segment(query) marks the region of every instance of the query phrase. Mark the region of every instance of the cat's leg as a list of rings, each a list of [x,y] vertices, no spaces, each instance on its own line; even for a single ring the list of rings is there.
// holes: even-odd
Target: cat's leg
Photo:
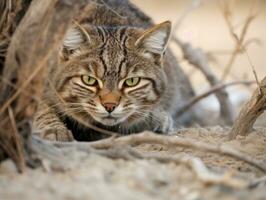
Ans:
[[[171,134],[175,129],[175,125],[174,121],[172,117],[169,113],[168,113],[164,111],[158,110],[153,113],[152,112],[153,129],[154,132],[166,134]]]
[[[56,114],[55,110],[50,106],[45,103],[41,103],[39,106],[37,111],[34,117],[33,124],[33,133],[39,136],[44,139],[55,141],[70,141],[74,140],[72,133],[67,128],[64,124],[58,117]]]

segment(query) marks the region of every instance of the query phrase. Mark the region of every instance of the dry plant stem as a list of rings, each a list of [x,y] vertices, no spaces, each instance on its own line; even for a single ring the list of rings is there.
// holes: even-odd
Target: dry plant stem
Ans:
[[[18,161],[18,156],[16,150],[14,148],[10,148],[10,141],[6,140],[0,140],[0,146],[1,148],[8,157],[11,158],[16,164],[17,159]],[[1,134],[3,135],[4,134],[1,130],[0,133]],[[0,159],[4,159],[2,158],[0,158]],[[18,168],[20,167],[18,166],[17,166]]]
[[[224,5],[222,9],[223,10],[223,14],[227,25],[231,36],[235,41],[235,47],[232,54],[231,55],[227,64],[226,65],[224,72],[222,76],[222,80],[225,80],[229,74],[236,59],[238,55],[242,52],[241,49],[245,40],[248,30],[251,24],[256,17],[257,15],[252,13],[252,10],[254,9],[251,9],[249,14],[244,23],[244,25],[241,31],[239,39],[236,38],[238,38],[235,32],[234,27],[232,23],[231,14],[232,13],[229,7],[229,3],[224,1]]]
[[[254,66],[252,63],[251,59],[245,47],[243,45],[243,48],[242,48],[246,55],[248,62],[252,69],[252,71],[254,75],[257,85],[257,86],[259,90],[259,94],[262,95],[262,92],[260,86],[258,77]]]
[[[142,133],[133,135],[124,136],[117,138],[112,138],[104,139],[99,141],[87,143],[83,142],[75,143],[71,143],[53,142],[53,144],[59,147],[65,147],[78,146],[81,148],[107,149],[115,147],[124,147],[130,145],[138,145],[146,143],[153,144],[159,144],[164,145],[168,147],[183,147],[196,149],[201,151],[205,151],[218,154],[227,156],[243,161],[259,169],[264,172],[266,172],[266,168],[263,164],[256,160],[248,156],[226,146],[220,145],[213,145],[205,143],[195,141],[195,140],[180,138],[171,136],[167,136],[159,135],[153,133],[147,132]]]
[[[265,77],[260,84],[260,85],[253,94],[251,98],[245,105],[241,110],[239,115],[234,124],[232,130],[231,130],[229,135],[230,139],[235,139],[237,135],[239,135],[246,136],[252,129],[255,122],[260,115],[265,111],[266,107],[266,77]]]
[[[13,129],[13,133],[11,130],[12,136],[12,138],[14,142],[17,156],[17,158],[16,162],[19,172],[24,172],[25,170],[25,162],[23,149],[20,137],[19,136],[18,130],[17,128],[15,119],[14,114],[11,108],[9,106],[8,110],[10,121]]]
[[[194,105],[201,100],[211,95],[219,90],[223,89],[227,87],[237,85],[239,84],[248,85],[256,83],[257,82],[251,81],[236,81],[234,82],[222,84],[217,85],[213,87],[207,91],[191,99],[177,111],[177,116],[180,116],[188,110]]]
[[[173,37],[174,42],[180,46],[182,50],[185,59],[187,59],[190,64],[191,64],[201,71],[204,75],[210,84],[211,86],[215,87],[215,86],[220,84],[220,82],[216,76],[212,72],[208,64],[208,60],[206,55],[205,55],[201,49],[194,49],[190,44],[186,43],[183,42],[176,37]],[[215,94],[219,102],[220,106],[220,116],[224,123],[230,126],[233,122],[233,108],[228,96],[228,95],[225,89],[219,89],[221,90],[217,90]]]

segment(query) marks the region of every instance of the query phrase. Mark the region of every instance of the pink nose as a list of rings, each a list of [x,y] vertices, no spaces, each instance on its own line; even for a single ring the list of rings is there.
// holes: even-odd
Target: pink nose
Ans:
[[[103,106],[105,107],[106,111],[108,111],[110,113],[116,108],[117,104],[115,103],[104,103]]]

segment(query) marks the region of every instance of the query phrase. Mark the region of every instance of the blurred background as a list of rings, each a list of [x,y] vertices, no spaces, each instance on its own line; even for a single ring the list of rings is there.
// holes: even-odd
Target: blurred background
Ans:
[[[243,44],[245,45],[247,52],[237,53],[230,68],[230,73],[224,78],[224,82],[240,80],[255,80],[251,65],[253,65],[260,81],[266,74],[266,0],[204,0],[200,1],[182,0],[130,0],[136,5],[153,18],[156,23],[168,20],[172,21],[173,27],[181,17],[182,22],[174,34],[179,37],[182,41],[190,43],[195,48],[200,47],[208,56],[211,70],[216,74],[218,78],[222,78],[226,68],[229,64],[231,58],[236,45],[236,39],[230,34],[229,27],[225,19],[225,4],[230,9],[231,13],[227,13],[230,17],[230,22],[236,34],[240,37],[243,28],[247,22],[247,18],[255,14],[255,18],[250,23],[247,30]],[[199,94],[209,89],[209,85],[202,73],[189,64],[183,58],[182,53],[176,45],[170,43],[170,45],[177,57],[182,68],[189,76],[195,90]],[[236,108],[235,114],[237,114],[242,103],[248,99],[256,87],[256,85],[248,86],[239,85],[227,88],[231,99]],[[201,102],[204,107],[215,114],[219,108],[219,104],[213,96],[210,97]],[[188,13],[184,19],[184,13]],[[262,124],[266,124],[266,122],[263,120]]]

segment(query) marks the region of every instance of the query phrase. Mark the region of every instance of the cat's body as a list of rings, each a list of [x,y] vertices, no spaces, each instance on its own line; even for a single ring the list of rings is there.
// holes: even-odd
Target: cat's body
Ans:
[[[34,120],[34,131],[44,138],[64,141],[73,139],[72,132],[77,140],[88,139],[87,135],[98,134],[83,124],[90,124],[104,129],[126,134],[149,130],[162,133],[167,133],[175,127],[174,119],[177,108],[184,99],[194,95],[179,84],[184,82],[179,78],[184,75],[177,66],[175,59],[166,48],[170,33],[171,23],[167,22],[154,26],[147,16],[126,1],[110,0],[108,1],[92,2],[77,21],[76,25],[68,31],[60,56],[60,62],[50,70],[44,96]]]

